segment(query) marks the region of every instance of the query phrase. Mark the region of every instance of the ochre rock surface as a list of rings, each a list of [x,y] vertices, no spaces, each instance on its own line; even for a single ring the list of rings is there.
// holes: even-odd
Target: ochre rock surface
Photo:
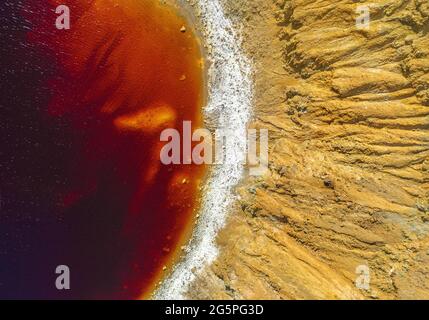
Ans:
[[[219,258],[201,274],[189,290],[188,298],[265,299],[429,299],[429,2],[425,0],[375,0],[369,1],[335,0],[241,0],[224,2],[229,15],[243,27],[245,47],[255,66],[255,120],[251,127],[270,129],[270,171],[265,177],[247,177],[237,190],[238,197],[225,228],[218,236]],[[370,26],[368,30],[356,28],[357,6],[370,5]],[[357,278],[356,267],[366,265],[370,270],[370,290],[358,289],[355,284]]]

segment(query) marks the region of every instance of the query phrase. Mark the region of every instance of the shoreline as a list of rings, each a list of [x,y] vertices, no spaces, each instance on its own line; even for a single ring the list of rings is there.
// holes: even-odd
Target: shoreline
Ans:
[[[208,128],[221,127],[231,129],[235,132],[237,137],[246,137],[245,133],[251,117],[251,104],[253,96],[253,87],[251,82],[252,68],[251,64],[241,48],[241,37],[236,31],[232,23],[225,15],[221,4],[216,0],[199,0],[194,5],[190,5],[195,16],[200,18],[196,25],[207,50],[206,56],[208,98],[203,110],[204,120]],[[184,299],[188,288],[196,276],[195,270],[202,270],[204,266],[214,261],[218,254],[218,249],[215,243],[218,231],[222,228],[226,220],[230,206],[234,200],[233,191],[243,176],[244,165],[242,160],[245,156],[241,151],[246,139],[234,139],[234,150],[229,150],[228,156],[236,160],[234,165],[228,164],[209,168],[201,194],[201,199],[199,207],[199,217],[190,227],[191,235],[188,239],[184,255],[172,260],[173,268],[171,273],[164,278],[160,286],[151,294],[151,298],[164,300],[175,299]]]

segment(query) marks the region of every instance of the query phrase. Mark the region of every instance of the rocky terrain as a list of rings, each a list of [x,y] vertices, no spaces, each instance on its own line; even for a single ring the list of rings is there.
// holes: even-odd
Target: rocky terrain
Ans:
[[[192,285],[188,298],[208,299],[429,299],[429,2],[425,0],[375,0],[369,1],[335,0],[224,0],[228,13],[243,30],[245,49],[255,64],[255,112],[252,127],[270,129],[270,173],[263,177],[246,177],[238,189],[236,205],[231,211],[227,225],[218,237],[220,254],[216,262],[207,268]],[[369,29],[356,26],[357,6],[367,5],[370,13]],[[360,266],[367,266],[370,272],[369,289],[359,289],[355,283],[359,275],[355,270]]]

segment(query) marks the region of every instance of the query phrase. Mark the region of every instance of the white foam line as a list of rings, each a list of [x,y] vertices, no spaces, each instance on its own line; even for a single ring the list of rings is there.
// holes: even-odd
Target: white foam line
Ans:
[[[218,231],[224,226],[227,214],[233,200],[233,189],[242,178],[244,167],[247,126],[251,116],[251,107],[253,87],[251,78],[252,70],[250,60],[246,57],[241,48],[241,40],[238,33],[232,23],[225,15],[222,6],[218,0],[197,0],[200,13],[200,21],[204,28],[205,42],[209,45],[208,59],[211,63],[208,72],[209,101],[204,111],[208,119],[216,119],[217,127],[226,128],[234,133],[231,139],[233,147],[226,149],[227,163],[214,168],[205,188],[199,222],[196,227],[189,245],[186,250],[186,256],[175,267],[170,277],[165,280],[154,295],[154,299],[177,300],[186,299],[185,295],[190,285],[198,273],[207,265],[213,262],[218,254],[218,249],[215,242]]]

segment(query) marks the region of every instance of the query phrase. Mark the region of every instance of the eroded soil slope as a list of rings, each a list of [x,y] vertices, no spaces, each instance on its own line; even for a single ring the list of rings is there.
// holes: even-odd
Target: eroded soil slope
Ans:
[[[189,294],[189,298],[282,299],[327,298],[429,298],[429,4],[428,0],[375,0],[371,1],[333,0],[245,0],[239,1],[224,1],[229,13],[243,27],[245,46],[256,67],[255,127],[270,128],[270,173],[261,178],[247,177],[237,191],[237,201],[227,225],[218,238],[221,253],[217,261],[204,272],[193,285]],[[361,290],[355,287],[356,267],[366,264],[370,270],[370,290]],[[371,20],[369,30],[356,28],[356,8],[360,5],[370,5]]]

